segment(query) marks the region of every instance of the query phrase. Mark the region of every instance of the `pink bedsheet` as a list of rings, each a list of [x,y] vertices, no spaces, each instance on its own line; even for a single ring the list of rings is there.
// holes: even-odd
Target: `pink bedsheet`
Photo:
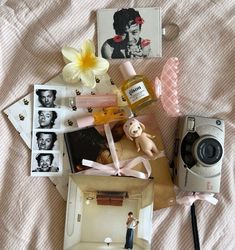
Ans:
[[[160,73],[167,58],[177,56],[180,61],[179,90],[180,108],[183,114],[193,114],[220,118],[225,120],[226,129],[225,146],[225,154],[222,171],[221,192],[216,197],[220,200],[216,206],[200,201],[196,203],[201,249],[235,249],[235,235],[234,231],[235,217],[235,197],[234,193],[235,173],[234,169],[235,161],[235,67],[235,2],[230,0],[160,1],[113,1],[109,0],[95,1],[79,1],[45,0],[41,1],[21,0],[2,0],[0,4],[0,78],[1,86],[0,97],[2,110],[20,98],[33,90],[32,84],[46,82],[61,71],[64,66],[60,50],[63,45],[67,44],[74,47],[79,47],[84,39],[93,39],[96,43],[96,18],[95,11],[100,8],[143,7],[152,7],[157,6],[162,8],[163,23],[174,22],[180,26],[180,36],[173,42],[163,42],[163,57],[159,59],[138,60],[133,63],[137,71],[146,74],[152,80]],[[29,177],[30,164],[30,152],[6,116],[1,112],[0,147],[0,249],[62,249],[65,217],[65,202],[62,198],[49,178],[35,178]],[[193,242],[190,218],[190,211],[188,207],[175,206],[154,212],[152,249],[193,249]],[[166,116],[161,105],[156,105],[156,118],[161,129],[167,155],[171,160],[174,144],[174,136],[177,120]],[[109,73],[115,82],[121,82],[121,77],[116,68],[120,61],[111,61]]]

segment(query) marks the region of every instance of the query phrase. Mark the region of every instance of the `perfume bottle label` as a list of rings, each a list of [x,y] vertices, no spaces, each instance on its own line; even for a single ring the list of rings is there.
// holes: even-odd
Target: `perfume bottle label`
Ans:
[[[143,82],[140,82],[136,84],[125,90],[125,93],[128,98],[130,103],[132,104],[148,96],[149,96],[149,92],[147,90]]]

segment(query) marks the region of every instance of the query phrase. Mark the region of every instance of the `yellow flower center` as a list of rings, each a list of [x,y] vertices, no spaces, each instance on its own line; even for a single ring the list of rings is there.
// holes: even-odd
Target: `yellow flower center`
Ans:
[[[95,55],[92,53],[86,53],[83,55],[78,56],[77,60],[78,62],[79,67],[81,71],[85,71],[95,67],[95,66],[97,62]]]

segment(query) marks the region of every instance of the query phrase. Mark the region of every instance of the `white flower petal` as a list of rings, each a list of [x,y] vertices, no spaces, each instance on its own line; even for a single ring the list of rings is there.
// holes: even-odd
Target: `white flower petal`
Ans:
[[[66,64],[72,62],[76,62],[76,59],[79,54],[79,52],[75,49],[70,47],[64,46],[66,47],[63,47],[61,51],[63,55],[64,60]]]
[[[87,87],[94,88],[96,86],[96,82],[94,73],[90,70],[89,71],[81,72],[80,76],[81,78],[82,83]]]
[[[95,48],[94,44],[91,40],[88,40],[84,41],[81,47],[82,52],[83,56],[85,54],[95,54]]]
[[[63,68],[62,73],[64,81],[65,81],[69,83],[75,83],[79,82],[80,78],[80,71],[78,65],[74,63],[70,63],[68,64]]]
[[[108,71],[109,67],[109,63],[106,59],[98,57],[96,59],[97,64],[96,62],[96,66],[92,69],[95,75],[102,75],[106,73]]]

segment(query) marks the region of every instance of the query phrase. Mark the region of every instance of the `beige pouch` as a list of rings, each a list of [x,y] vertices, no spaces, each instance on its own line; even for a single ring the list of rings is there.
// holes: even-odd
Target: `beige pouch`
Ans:
[[[155,160],[149,160],[152,170],[150,178],[153,178],[154,182],[154,210],[155,210],[171,206],[175,204],[175,197],[174,186],[171,177],[169,169],[169,163],[167,158],[165,155],[160,131],[156,121],[151,118],[150,120],[150,115],[146,115],[138,117],[135,118],[145,125],[145,132],[155,136],[153,140],[157,147],[160,152],[159,157]],[[142,151],[138,152],[136,147],[135,142],[130,140],[126,137],[122,128],[124,122],[119,122],[114,125],[112,129],[112,133],[118,158],[120,162],[121,161],[134,158],[138,156],[143,156],[144,154]],[[112,158],[108,150],[102,152],[99,156],[96,161],[104,164],[108,164],[112,162]],[[134,169],[142,172],[147,173],[142,163],[140,163],[134,167]]]

